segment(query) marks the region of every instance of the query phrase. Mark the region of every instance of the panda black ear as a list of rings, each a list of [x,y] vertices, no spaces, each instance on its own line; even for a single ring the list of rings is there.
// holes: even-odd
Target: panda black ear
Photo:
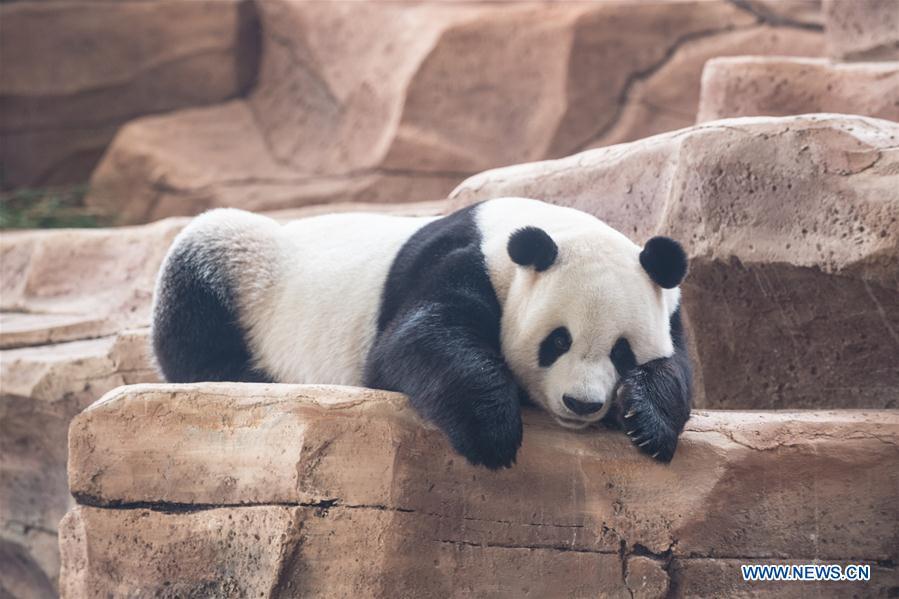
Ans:
[[[510,257],[516,264],[527,267],[532,266],[539,272],[547,270],[555,261],[558,254],[558,248],[554,241],[544,230],[537,227],[527,226],[516,231],[510,236],[507,246],[507,250]]]
[[[656,236],[650,239],[638,257],[641,265],[653,281],[661,287],[667,289],[673,288],[680,284],[687,272],[687,256],[681,245],[677,242],[667,237]]]

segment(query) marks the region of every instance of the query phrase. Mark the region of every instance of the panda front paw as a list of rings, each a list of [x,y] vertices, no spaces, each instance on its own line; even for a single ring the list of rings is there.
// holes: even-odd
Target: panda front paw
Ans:
[[[675,429],[665,416],[652,400],[651,390],[647,384],[645,372],[638,370],[630,374],[623,380],[619,393],[622,426],[634,445],[642,452],[661,462],[670,462],[676,450],[680,429]]]
[[[515,462],[518,450],[522,442],[523,432],[519,403],[517,397],[486,398],[480,401],[474,407],[472,417],[452,428],[447,433],[455,449],[473,465],[482,465],[492,470],[511,467]]]

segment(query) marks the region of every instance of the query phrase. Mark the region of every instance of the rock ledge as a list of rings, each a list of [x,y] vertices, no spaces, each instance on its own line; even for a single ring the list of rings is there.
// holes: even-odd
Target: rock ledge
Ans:
[[[823,561],[872,563],[872,580],[865,592],[883,592],[899,583],[896,569],[899,511],[899,413],[887,411],[793,412],[699,412],[689,423],[678,454],[668,467],[640,456],[621,433],[602,429],[576,435],[556,427],[541,413],[527,412],[524,444],[515,468],[497,473],[470,466],[453,453],[439,432],[423,426],[400,395],[353,388],[306,386],[207,384],[203,385],[137,385],[112,391],[74,420],[70,432],[69,486],[81,503],[61,523],[62,591],[67,597],[130,594],[298,596],[327,589],[332,596],[451,596],[490,593],[498,596],[547,595],[665,596],[726,595],[747,590],[739,575],[739,564]],[[754,585],[762,595],[793,596],[820,590],[809,584]],[[849,583],[828,583],[826,594],[859,592]]]

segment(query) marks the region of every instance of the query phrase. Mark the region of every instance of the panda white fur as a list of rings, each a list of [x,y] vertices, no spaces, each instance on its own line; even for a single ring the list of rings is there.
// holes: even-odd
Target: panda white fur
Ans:
[[[404,392],[421,415],[437,424],[469,462],[495,468],[513,464],[521,439],[520,403],[531,401],[546,409],[564,426],[578,429],[603,418],[615,402],[625,430],[640,449],[663,461],[670,460],[690,409],[690,368],[680,319],[678,286],[687,271],[686,255],[677,243],[665,237],[652,238],[642,249],[618,232],[586,213],[529,199],[501,198],[477,204],[440,218],[347,213],[306,218],[283,225],[267,217],[233,209],[218,209],[199,216],[178,235],[162,266],[155,293],[152,336],[155,355],[164,377],[171,382],[220,381],[258,381],[359,385]]]

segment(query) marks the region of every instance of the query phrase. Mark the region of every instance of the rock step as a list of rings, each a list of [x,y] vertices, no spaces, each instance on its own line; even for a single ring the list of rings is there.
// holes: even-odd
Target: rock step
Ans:
[[[440,432],[423,426],[401,395],[345,387],[206,384],[202,385],[136,385],[112,391],[73,420],[70,435],[69,483],[80,504],[61,523],[62,591],[68,597],[133,594],[299,596],[327,589],[328,596],[419,596],[489,594],[499,596],[596,595],[629,597],[638,588],[643,596],[720,596],[746,589],[738,571],[741,563],[832,561],[871,563],[874,571],[865,591],[875,595],[898,584],[899,512],[899,414],[894,411],[774,412],[698,412],[689,422],[674,460],[666,467],[639,454],[621,432],[602,429],[577,434],[561,429],[540,412],[526,411],[524,442],[516,466],[500,473],[472,467],[454,453]],[[859,591],[850,583],[786,584],[753,587],[764,596],[798,597],[813,591],[827,595]]]
[[[835,113],[854,114],[899,121],[899,62],[868,62],[839,64],[820,59],[747,56],[711,59],[704,66],[697,123],[740,116],[782,116],[812,113]]]

